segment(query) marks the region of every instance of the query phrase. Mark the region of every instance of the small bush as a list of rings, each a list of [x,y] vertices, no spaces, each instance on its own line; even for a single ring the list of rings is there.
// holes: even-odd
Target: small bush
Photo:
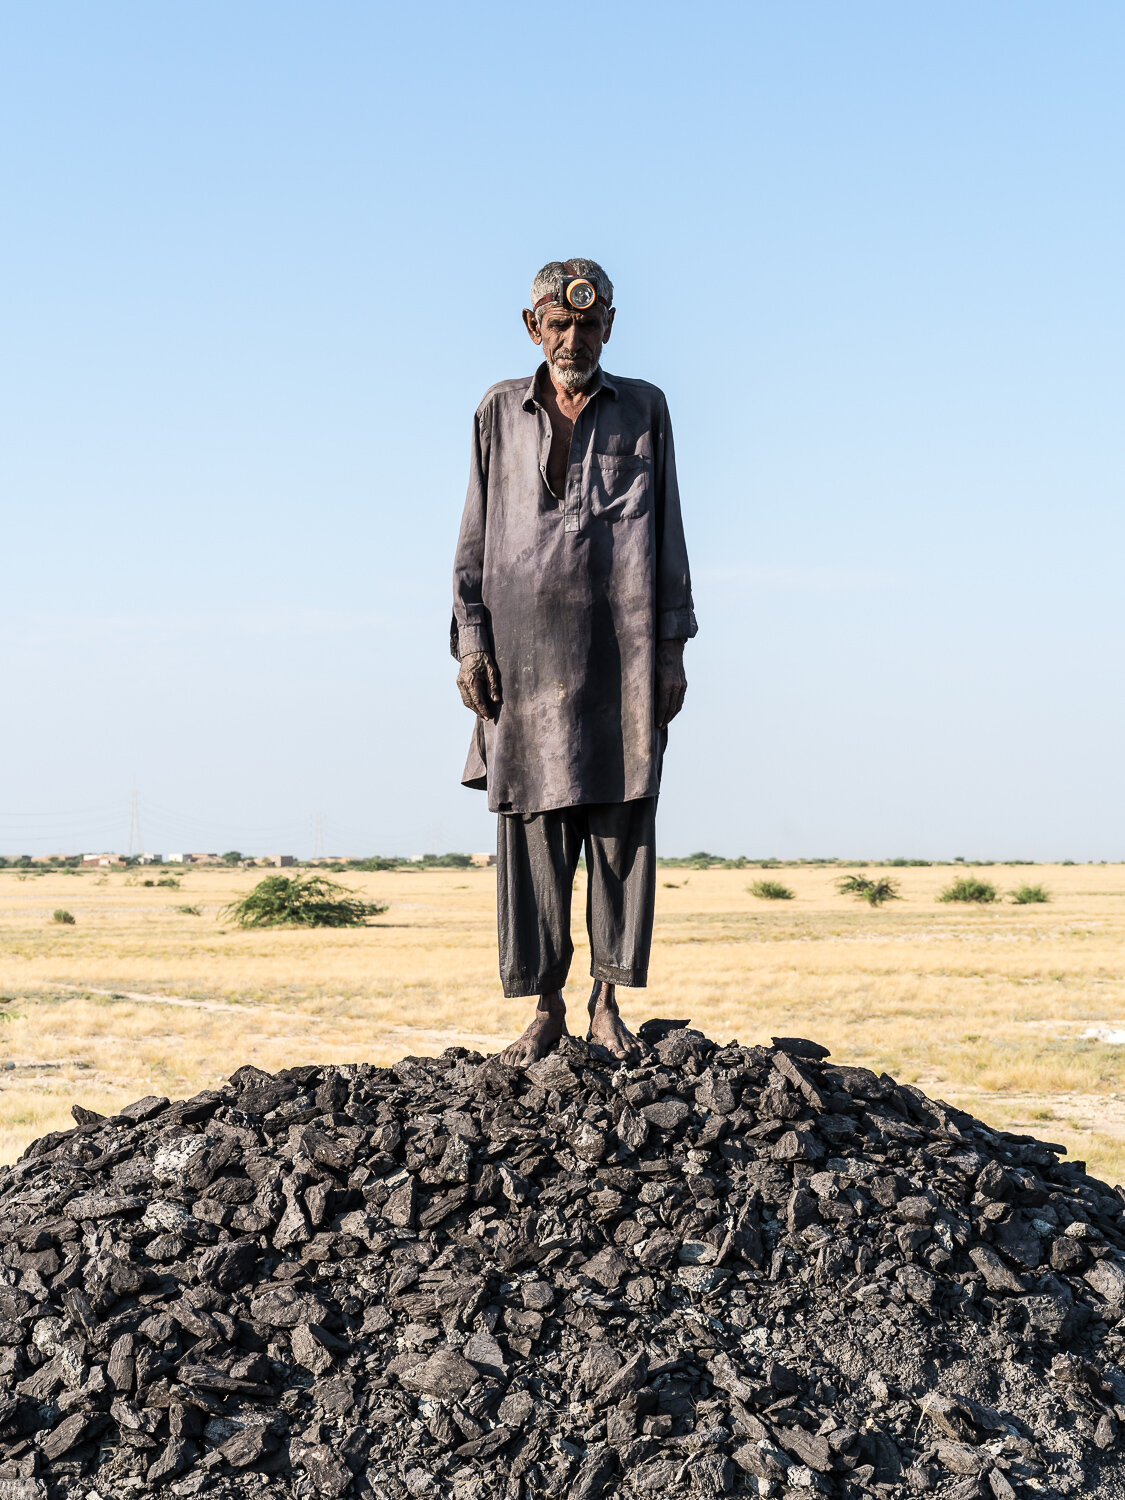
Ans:
[[[1050,894],[1042,884],[1033,885],[1025,884],[1011,891],[1011,899],[1014,904],[1048,903],[1051,899]]]
[[[793,900],[795,893],[779,881],[761,879],[754,882],[749,888],[750,893],[759,899],[776,900]]]
[[[75,925],[76,920],[73,914],[68,910],[61,908],[57,908],[53,913],[53,922],[65,925]]]
[[[173,889],[179,889],[181,885],[181,880],[177,877],[171,876],[162,877],[156,881],[156,886]]]
[[[838,890],[843,894],[851,894],[875,907],[889,900],[900,899],[896,882],[888,878],[883,878],[875,881],[861,875],[849,875],[836,882]]]
[[[321,927],[350,927],[363,925],[367,917],[386,910],[385,904],[365,902],[337,883],[317,875],[306,877],[271,876],[262,880],[241,900],[223,908],[220,917],[227,917],[243,928],[290,925]]]
[[[177,913],[194,916],[199,916],[203,913],[201,907],[197,905],[185,905],[176,905],[174,909]]]
[[[955,902],[985,904],[994,903],[998,898],[996,887],[990,882],[973,877],[963,876],[955,880],[935,898],[940,902]]]

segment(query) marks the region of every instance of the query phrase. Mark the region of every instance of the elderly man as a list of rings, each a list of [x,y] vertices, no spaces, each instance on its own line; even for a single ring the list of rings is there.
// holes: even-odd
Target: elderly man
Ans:
[[[571,961],[570,912],[573,881],[584,848],[588,880],[587,921],[592,957],[588,1038],[629,1062],[641,1049],[619,1016],[614,987],[646,985],[655,897],[655,811],[667,728],[684,701],[683,647],[696,632],[667,404],[661,390],[643,381],[606,375],[599,360],[614,323],[613,285],[596,261],[573,259],[544,266],[533,282],[523,324],[544,358],[533,378],[504,381],[489,390],[476,413],[470,479],[456,555],[451,642],[462,700],[478,716],[462,783],[487,790],[489,809],[499,813],[497,875],[500,970],[505,996],[538,996],[537,1012],[525,1033],[501,1055],[512,1065],[525,1065],[545,1055],[567,1031],[563,990]]]

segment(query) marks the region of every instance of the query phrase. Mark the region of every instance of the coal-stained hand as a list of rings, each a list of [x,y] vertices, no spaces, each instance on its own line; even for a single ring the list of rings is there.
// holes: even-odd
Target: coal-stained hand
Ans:
[[[679,713],[683,705],[687,684],[683,663],[684,640],[666,640],[658,642],[656,655],[655,711],[657,727],[663,728]]]
[[[464,704],[482,719],[491,720],[497,717],[502,700],[499,670],[491,654],[484,651],[470,652],[461,659],[457,685]]]

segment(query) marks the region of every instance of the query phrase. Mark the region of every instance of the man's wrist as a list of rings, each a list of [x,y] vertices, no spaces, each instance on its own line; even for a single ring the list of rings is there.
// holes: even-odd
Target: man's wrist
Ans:
[[[487,626],[482,624],[464,624],[459,627],[457,643],[459,659],[463,660],[467,657],[481,653],[488,654],[491,650],[491,636]]]

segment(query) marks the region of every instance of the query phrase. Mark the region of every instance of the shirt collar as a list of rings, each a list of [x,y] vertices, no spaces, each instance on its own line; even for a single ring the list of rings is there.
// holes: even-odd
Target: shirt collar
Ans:
[[[521,406],[530,413],[540,407],[542,403],[539,393],[541,380],[547,379],[547,365],[544,360],[535,372],[524,394]],[[612,378],[600,367],[595,384],[589,395],[587,405],[601,391],[614,400],[618,400],[618,389]]]

